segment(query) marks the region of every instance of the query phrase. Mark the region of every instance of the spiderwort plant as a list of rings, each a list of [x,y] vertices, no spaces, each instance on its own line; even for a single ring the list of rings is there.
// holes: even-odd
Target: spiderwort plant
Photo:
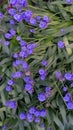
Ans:
[[[71,7],[72,1],[68,0],[60,2],[60,7],[58,1],[50,1],[48,5],[47,1],[42,0],[42,2],[40,5],[40,1],[24,0],[9,0],[6,7],[6,4],[3,9],[7,9],[0,12],[0,35],[1,33],[0,40],[0,87],[0,108],[1,116],[0,114],[1,126],[1,130],[12,129],[16,129],[20,130],[29,129],[37,129],[56,130],[64,128],[66,126],[66,122],[63,122],[68,116],[68,121],[72,118],[68,113],[73,110],[73,93],[72,89],[73,85],[73,76],[72,59],[72,55],[69,56],[66,51],[68,47],[72,48],[72,40],[73,42],[72,33],[72,5]],[[62,115],[62,109],[64,113],[67,112],[67,117],[65,117],[66,114]],[[62,122],[60,126],[57,121]],[[71,122],[67,126],[73,125]],[[61,7],[64,8],[62,12]],[[35,126],[37,128],[34,128],[34,124]],[[56,11],[60,11],[59,13]],[[65,39],[66,36],[66,41]],[[64,109],[65,106],[65,111]]]

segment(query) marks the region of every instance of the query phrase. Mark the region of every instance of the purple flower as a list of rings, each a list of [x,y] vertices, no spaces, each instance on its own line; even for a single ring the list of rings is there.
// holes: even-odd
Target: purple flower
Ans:
[[[22,72],[21,71],[17,71],[17,72],[12,73],[12,78],[21,78],[22,76]]]
[[[29,76],[25,76],[27,77],[24,77],[24,80],[27,84],[30,80],[30,77]]]
[[[34,114],[36,110],[36,108],[35,107],[31,107],[29,110],[30,115],[31,114]]]
[[[9,41],[5,41],[4,44],[4,45],[9,46],[10,44],[10,42]]]
[[[27,117],[28,122],[33,122],[34,118],[35,117],[31,114],[29,113],[28,112]]]
[[[49,20],[48,16],[45,15],[43,18],[43,19],[46,23],[50,22],[50,18]]]
[[[72,76],[72,81],[73,79],[73,72],[71,78]]]
[[[27,92],[30,94],[32,94],[34,91],[34,89],[32,88]]]
[[[13,54],[13,58],[17,59],[18,57],[18,53],[14,53],[16,54]]]
[[[46,28],[48,24],[44,21],[40,21],[39,27],[42,29],[45,29]]]
[[[8,11],[8,13],[12,16],[14,16],[16,13],[16,9],[10,8]]]
[[[64,102],[65,101],[67,102],[71,100],[71,95],[72,94],[68,93],[64,96],[63,100],[64,98]]]
[[[3,17],[3,13],[1,11],[0,13],[0,19],[4,18]]]
[[[44,109],[43,108],[40,112],[40,116],[43,117],[47,116],[47,111]]]
[[[33,50],[34,49],[39,45],[37,43],[33,43],[32,46]]]
[[[33,87],[31,84],[26,84],[25,86],[25,90],[29,92]]]
[[[15,36],[16,35],[16,31],[14,29],[10,29],[10,32],[12,36]]]
[[[18,5],[17,8],[17,10],[20,14],[22,10],[22,5]]]
[[[13,62],[16,66],[16,67],[21,65],[22,61],[20,60],[15,60],[17,61]]]
[[[41,116],[40,115],[40,111],[36,109],[35,110],[34,116],[35,115],[37,117]]]
[[[30,77],[31,76],[26,76],[25,78],[24,76],[24,81],[29,84],[32,84],[33,86],[34,82]]]
[[[63,33],[65,31],[62,27],[61,32]]]
[[[22,41],[21,36],[17,36],[16,39],[17,41],[21,41],[21,39]]]
[[[60,48],[64,48],[65,46],[64,42],[62,41],[58,41],[58,47]]]
[[[40,69],[39,72],[40,75],[44,75],[46,71],[44,69]]]
[[[20,50],[26,52],[27,50],[26,45],[22,46],[21,47],[22,50]]]
[[[12,80],[8,80],[7,84],[8,82],[8,86],[9,85],[13,86],[14,85],[14,81]]]
[[[27,7],[28,3],[28,1],[26,0],[19,0],[19,2],[23,7]]]
[[[25,112],[21,112],[19,116],[20,119],[22,120],[26,119],[26,113]]]
[[[10,0],[10,4],[12,4],[12,6],[17,6],[18,0]]]
[[[28,57],[27,49],[26,51],[21,50],[19,54],[19,55],[21,58],[25,58]]]
[[[6,88],[5,88],[7,92],[13,91],[12,90],[12,86],[8,86],[10,85],[6,86]]]
[[[72,0],[66,0],[67,3],[70,4],[72,3]]]
[[[70,110],[73,110],[73,102],[68,102],[67,104],[67,108]]]
[[[39,94],[38,95],[38,99],[41,103],[42,102],[46,100],[46,96],[44,92]]]
[[[36,31],[34,29],[30,29],[30,32],[33,33]]]
[[[9,106],[11,109],[15,109],[17,106],[17,102],[15,101],[10,101]]]
[[[72,79],[72,74],[70,73],[66,73],[64,76],[66,80],[67,80],[71,81]]]
[[[5,106],[8,107],[10,102],[11,101],[6,101]]]
[[[17,22],[21,22],[22,20],[22,18],[20,14],[16,14],[15,13],[14,18]]]
[[[20,43],[21,46],[25,46],[26,44],[27,43],[23,40],[21,40]]]
[[[42,60],[42,64],[43,66],[47,66],[48,62],[46,60]]]
[[[41,20],[41,17],[40,16],[36,16],[36,20],[39,21]]]
[[[33,43],[29,44],[28,43],[27,47],[29,50],[34,49],[39,45],[36,43],[31,44]]]
[[[47,86],[45,89],[46,92],[50,92],[51,88],[52,87]]]
[[[16,67],[17,69],[18,65],[16,62],[17,61],[13,62],[13,67]]]
[[[24,18],[30,19],[31,18],[33,14],[31,10],[26,10],[25,13]]]
[[[15,23],[15,22],[12,18],[10,21],[11,26],[12,25],[16,24]]]
[[[5,38],[10,39],[12,39],[12,35],[10,33],[6,33],[5,36]]]
[[[65,92],[68,90],[67,87],[64,86],[63,89],[64,93]]]
[[[17,62],[13,62],[13,67],[17,67],[16,68],[19,66],[15,63]]]
[[[5,124],[2,128],[2,130],[6,130],[7,128],[7,126]]]
[[[16,59],[16,63],[18,66],[22,64],[22,60],[18,59],[17,61]]]
[[[33,14],[31,10],[26,10],[26,11],[21,13],[22,18],[28,23],[29,23],[30,19],[31,18]]]
[[[41,121],[39,117],[36,117],[34,120],[35,123],[40,123]]]
[[[41,80],[45,80],[46,76],[46,71],[44,69],[40,69],[39,72],[40,76],[41,75],[40,79],[41,77]]]
[[[34,54],[33,53],[33,49],[31,50],[27,50],[28,55]]]
[[[71,99],[70,98],[69,96],[66,96],[62,99],[65,99],[63,100],[67,102]]]
[[[47,75],[41,75],[40,78],[41,80],[45,80],[46,76]]]
[[[31,18],[30,21],[31,26],[32,25],[36,25],[36,19],[35,18]]]
[[[12,108],[10,109],[15,109],[17,106],[17,102],[15,101],[6,101],[5,105],[8,107]]]

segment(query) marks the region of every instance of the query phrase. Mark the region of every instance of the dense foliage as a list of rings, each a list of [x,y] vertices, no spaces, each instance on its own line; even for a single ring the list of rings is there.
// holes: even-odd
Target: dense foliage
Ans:
[[[11,0],[5,1],[0,0],[0,130],[73,130],[73,1],[71,0]]]

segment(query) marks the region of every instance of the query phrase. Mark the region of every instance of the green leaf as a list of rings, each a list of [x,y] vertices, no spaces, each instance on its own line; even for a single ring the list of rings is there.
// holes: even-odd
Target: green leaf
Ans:
[[[72,52],[71,48],[67,48],[66,46],[70,45],[69,44],[68,39],[65,35],[63,39],[64,41],[67,52],[69,56],[70,54],[71,56]]]
[[[24,124],[20,119],[18,120],[19,130],[24,130]]]
[[[58,116],[53,114],[53,119],[56,124],[59,128],[60,130],[64,130],[64,127],[62,123],[58,117]]]
[[[69,125],[67,124],[64,125],[64,130],[69,130]]]
[[[0,62],[0,66],[1,66],[8,63],[9,62],[11,62],[11,59],[9,58],[5,58]]]
[[[25,92],[24,97],[25,103],[28,104],[30,103],[30,99],[29,94]]]
[[[61,32],[61,31],[54,36],[56,37],[60,37],[72,32],[73,32],[73,26],[68,26],[70,27],[64,27],[64,32]]]
[[[0,112],[6,111],[6,107],[2,107],[1,109],[0,107]]]
[[[5,81],[0,87],[0,93],[3,91],[6,86],[6,85]]]
[[[5,91],[1,91],[1,99],[3,103],[4,106],[6,102],[6,96],[4,92]]]
[[[59,96],[58,99],[58,103],[60,111],[61,117],[62,115],[63,123],[67,123],[66,111],[64,105],[63,100],[62,102],[62,98],[61,100]]]

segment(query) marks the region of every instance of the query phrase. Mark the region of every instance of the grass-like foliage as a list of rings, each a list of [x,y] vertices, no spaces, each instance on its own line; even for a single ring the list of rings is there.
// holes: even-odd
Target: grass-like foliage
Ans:
[[[71,0],[11,0],[5,1],[0,0],[0,130],[73,130],[73,1]]]

